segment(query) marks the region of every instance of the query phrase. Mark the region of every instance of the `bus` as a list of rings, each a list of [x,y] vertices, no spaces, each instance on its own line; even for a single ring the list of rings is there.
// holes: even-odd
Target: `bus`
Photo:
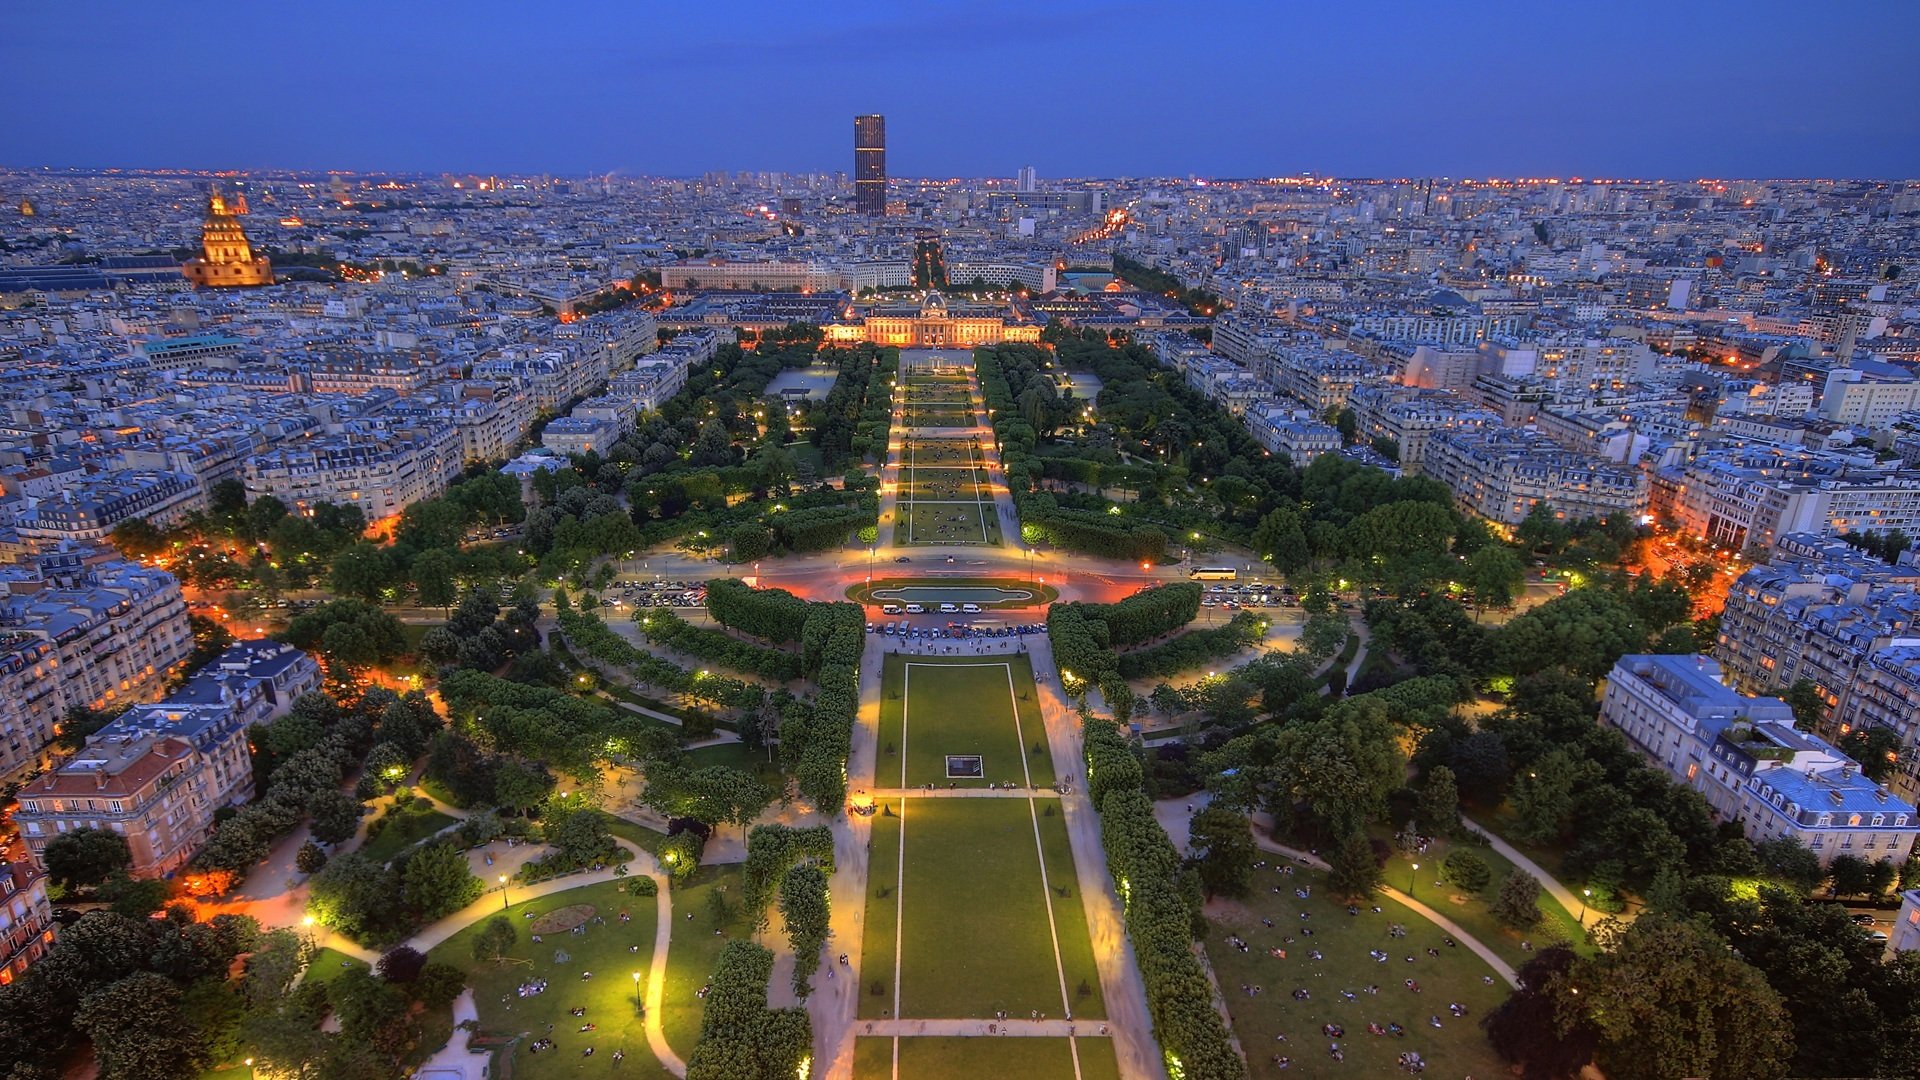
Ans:
[[[1233,580],[1237,578],[1237,569],[1229,567],[1197,567],[1190,570],[1190,579],[1195,580]]]

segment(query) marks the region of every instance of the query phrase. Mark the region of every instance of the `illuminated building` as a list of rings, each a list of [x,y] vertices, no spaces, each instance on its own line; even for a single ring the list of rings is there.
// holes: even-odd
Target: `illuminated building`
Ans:
[[[1042,325],[1024,317],[1009,304],[950,304],[939,292],[930,292],[917,304],[849,305],[839,322],[824,327],[827,342],[841,344],[861,342],[910,348],[966,348],[1010,342],[1039,342]]]
[[[253,255],[250,242],[237,218],[229,209],[222,195],[216,191],[210,196],[208,213],[202,227],[203,257],[190,260],[184,266],[185,275],[195,286],[218,287],[252,287],[274,284],[271,265],[266,257]]]
[[[855,149],[855,211],[861,215],[879,217],[886,214],[885,120],[881,114],[868,114],[854,117]]]
[[[0,985],[11,983],[51,948],[57,931],[46,886],[46,877],[31,863],[0,864]]]
[[[31,217],[36,216],[37,211],[30,199],[22,198],[18,206],[18,210],[21,216],[26,217]]]

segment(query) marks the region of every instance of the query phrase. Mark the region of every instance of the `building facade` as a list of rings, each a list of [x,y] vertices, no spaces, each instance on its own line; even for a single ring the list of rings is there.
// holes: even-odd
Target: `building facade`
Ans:
[[[1780,699],[1746,697],[1721,682],[1719,665],[1705,656],[1640,655],[1623,657],[1610,672],[1600,710],[1601,721],[1619,729],[1638,751],[1679,780],[1701,793],[1720,820],[1736,822],[1754,843],[1785,837],[1800,841],[1826,864],[1840,854],[1899,864],[1909,855],[1920,830],[1914,806],[1862,775],[1859,765],[1816,735],[1794,730],[1792,710]]]

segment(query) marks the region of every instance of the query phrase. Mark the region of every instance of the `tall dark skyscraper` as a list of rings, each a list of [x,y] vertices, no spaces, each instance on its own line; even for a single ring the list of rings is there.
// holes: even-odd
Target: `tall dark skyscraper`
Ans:
[[[877,217],[885,215],[886,205],[885,124],[884,115],[869,114],[854,117],[855,151],[855,209],[859,214]]]

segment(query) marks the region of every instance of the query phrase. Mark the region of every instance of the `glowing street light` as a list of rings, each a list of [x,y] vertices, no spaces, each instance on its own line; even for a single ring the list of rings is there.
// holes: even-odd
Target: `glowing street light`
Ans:
[[[634,987],[635,1015],[638,1016],[642,1015],[644,1011],[640,988],[640,980],[641,976],[638,971],[633,971],[632,978]]]
[[[496,877],[502,890],[503,913],[508,910],[508,887],[507,889],[508,878],[506,874],[501,874]]]
[[[1409,898],[1413,898],[1417,884],[1417,873],[1419,869],[1419,864],[1415,861],[1411,866],[1409,886]]]
[[[1590,900],[1592,890],[1589,888],[1583,888],[1582,892],[1583,896],[1580,920],[1581,925],[1584,925],[1587,910],[1587,906]]]

